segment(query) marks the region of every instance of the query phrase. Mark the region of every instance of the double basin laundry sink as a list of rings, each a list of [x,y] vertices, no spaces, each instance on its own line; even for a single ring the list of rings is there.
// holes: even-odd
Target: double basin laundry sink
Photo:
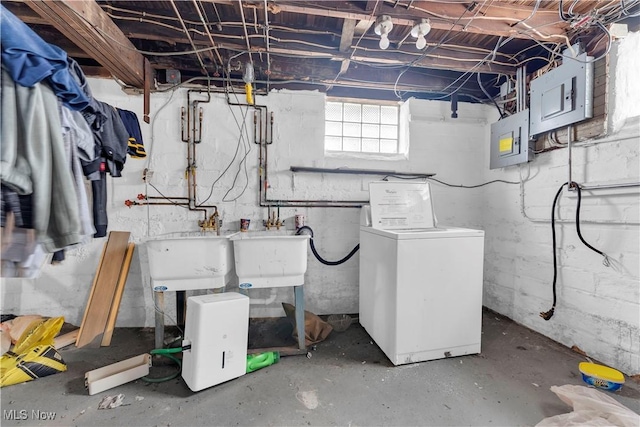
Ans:
[[[291,231],[282,230],[278,231],[261,231],[237,232],[219,236],[214,234],[196,232],[174,233],[154,237],[146,241],[152,289],[160,292],[182,290],[209,289],[224,287],[231,279],[234,273],[238,276],[240,287],[244,289],[303,285],[307,265],[307,247],[308,235],[294,235]]]

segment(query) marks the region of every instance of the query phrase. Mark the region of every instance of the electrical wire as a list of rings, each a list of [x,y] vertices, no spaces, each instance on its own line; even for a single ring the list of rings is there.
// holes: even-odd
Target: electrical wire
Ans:
[[[482,187],[490,184],[497,183],[502,183],[515,185],[519,185],[521,182],[516,182],[499,179],[490,181],[475,185],[469,185],[471,186],[464,185],[450,184],[435,178],[431,177],[427,177],[428,180],[434,181],[449,187],[470,189]]]
[[[237,158],[242,138],[242,134],[238,140],[238,141],[234,155],[229,163],[223,171],[218,177],[218,178],[214,180],[210,187],[210,191],[207,197],[203,201],[196,205],[196,207],[200,207],[204,204],[212,197],[215,184],[219,182],[234,163],[236,158]]]
[[[541,0],[536,0],[535,6],[534,7],[530,15],[526,18],[515,23],[510,25],[512,27],[516,26],[517,24],[524,23],[533,17],[540,6]]]
[[[245,151],[244,155],[238,164],[238,171],[237,171],[231,186],[227,191],[222,198],[222,202],[232,202],[238,200],[243,195],[247,188],[249,180],[246,160],[248,155],[252,151],[250,143],[244,135],[248,135],[248,131],[246,125],[246,117],[248,113],[249,107],[247,107],[243,116],[242,126],[238,121],[232,110],[231,110],[237,125],[240,131],[240,139],[246,143]],[[225,199],[234,188],[243,166],[244,164],[245,180],[245,186],[239,195],[230,200]],[[233,92],[237,100],[237,93]]]
[[[560,56],[564,58],[568,58],[577,62],[584,63],[588,63],[595,62],[607,56],[611,50],[613,39],[608,29],[601,23],[596,21],[596,25],[603,31],[608,38],[608,43],[605,52],[596,58],[584,61],[575,57],[565,55],[561,53],[555,52],[536,39],[527,34],[534,42],[545,49],[551,53],[555,56]]]
[[[579,184],[575,182],[563,183],[558,190],[554,198],[552,205],[551,217],[552,239],[553,263],[553,278],[552,283],[553,301],[551,309],[538,315],[547,321],[553,317],[557,303],[557,262],[556,245],[555,214],[556,206],[559,199],[565,186],[576,189],[578,197],[576,212],[576,228],[578,236],[583,244],[593,251],[603,256],[603,265],[610,267],[610,262],[608,256],[603,252],[590,245],[583,237],[581,233],[580,226],[581,194],[581,189]]]
[[[173,200],[169,197],[165,195],[156,187],[152,184],[153,183],[148,182],[148,185],[152,187],[155,191],[159,193],[163,198],[164,199],[170,202],[176,206],[186,209],[189,209],[189,207],[181,204],[180,203]]]
[[[557,285],[557,266],[556,243],[555,216],[555,210],[557,202],[561,194],[566,183],[561,185],[556,194],[553,201],[552,206],[551,218],[552,238],[553,266],[553,278],[552,283],[553,301],[551,309],[545,312],[541,312],[539,315],[546,321],[550,320],[554,315],[557,302],[556,283]]]
[[[576,189],[578,197],[577,198],[576,221],[576,228],[577,234],[582,243],[590,249],[603,257],[603,265],[610,267],[609,257],[602,251],[597,249],[590,244],[583,238],[580,227],[581,196],[581,188],[579,184],[573,182],[571,187]]]
[[[478,84],[482,91],[490,101],[492,101],[499,113],[501,118],[504,118],[505,116],[504,112],[502,111],[496,101],[493,97],[491,97],[482,84],[480,76],[480,73],[477,73],[477,78]]]
[[[250,142],[248,140],[248,136],[249,132],[247,128],[246,119],[248,113],[249,107],[246,108],[242,120],[242,125],[241,125],[231,107],[231,105],[228,105],[240,132],[240,138],[246,145],[245,149],[245,153],[238,165],[238,171],[237,171],[231,186],[222,198],[222,202],[232,202],[238,200],[245,192],[249,184],[249,179],[246,160],[252,149]],[[234,188],[241,170],[243,164],[244,165],[245,179],[245,184],[240,194],[231,200],[225,199]],[[229,84],[228,87],[231,87],[231,90],[236,100],[236,104],[241,104],[238,95],[233,86]],[[246,137],[242,136],[246,134]],[[228,88],[227,93],[228,95]]]
[[[249,107],[246,108],[243,114],[241,124],[234,112],[232,106],[227,103],[228,106],[240,133],[234,154],[230,162],[216,180],[211,184],[209,193],[205,200],[196,205],[196,208],[204,204],[212,197],[215,184],[218,183],[234,163],[240,151],[240,146],[245,147],[242,143],[246,143],[245,153],[238,164],[238,170],[234,178],[232,185],[225,194],[222,199],[223,202],[232,202],[240,198],[244,193],[248,187],[249,180],[246,160],[252,149],[250,143],[245,137],[248,132],[246,125],[246,118],[248,113]],[[241,193],[233,199],[229,200],[225,200],[227,196],[235,186],[238,177],[243,164],[246,178],[245,185]],[[228,84],[225,89],[229,94],[229,88],[236,99],[236,103],[240,103],[238,96],[230,82],[230,77],[227,72],[227,78]],[[243,52],[228,59],[228,65],[235,58],[246,52]]]
[[[429,49],[425,49],[422,55],[408,64],[404,70],[400,72],[395,82],[394,87],[395,96],[402,100],[402,96],[397,92],[396,88],[398,84],[401,77],[416,63],[420,60],[424,58],[429,52],[433,52],[438,48],[440,44],[445,42],[445,40],[449,35],[453,29],[464,16],[469,9],[465,7],[464,11],[462,13],[459,18],[455,21],[449,29],[442,37],[438,43]]]
[[[150,143],[146,148],[146,150],[149,154],[145,162],[145,166],[148,168],[151,168],[153,164],[153,160],[154,152],[153,148],[155,144],[155,123],[161,111],[168,106],[171,102],[175,93],[175,88],[171,89],[171,94],[168,100],[161,106],[156,110],[151,121],[150,127],[151,129],[151,138]]]

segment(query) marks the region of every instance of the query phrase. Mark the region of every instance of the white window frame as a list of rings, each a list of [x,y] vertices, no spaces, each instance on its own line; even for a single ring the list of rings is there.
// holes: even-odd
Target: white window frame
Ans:
[[[408,127],[408,104],[404,104],[390,101],[370,101],[361,99],[343,98],[331,98],[327,97],[325,100],[325,133],[324,146],[325,156],[332,157],[369,159],[382,160],[399,160],[408,158],[408,141],[406,127]],[[326,103],[335,102],[346,104],[372,105],[379,106],[391,106],[397,108],[398,112],[397,127],[396,148],[397,152],[393,153],[388,153],[360,151],[331,150],[327,148],[326,137],[327,120],[326,117]],[[362,133],[359,139],[363,140]],[[383,139],[390,140],[390,138],[381,138]],[[362,120],[358,123],[363,124]],[[359,122],[350,122],[354,124]],[[344,121],[339,122],[344,124]],[[360,145],[361,150],[363,145]],[[337,121],[332,122],[337,123]]]

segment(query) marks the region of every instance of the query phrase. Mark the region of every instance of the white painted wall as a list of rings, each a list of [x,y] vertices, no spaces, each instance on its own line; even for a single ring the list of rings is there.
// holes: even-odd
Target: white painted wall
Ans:
[[[630,374],[640,373],[640,274],[639,189],[585,191],[581,209],[582,236],[592,245],[608,254],[611,260],[611,268],[602,265],[602,257],[588,249],[578,239],[575,226],[576,197],[565,192],[559,202],[561,223],[557,225],[558,259],[558,302],[554,317],[548,322],[537,315],[551,308],[551,286],[553,275],[550,216],[552,202],[558,188],[568,180],[567,150],[557,150],[539,155],[529,166],[516,166],[494,171],[485,170],[484,179],[502,179],[518,181],[521,173],[527,180],[523,187],[508,185],[492,185],[484,191],[484,226],[486,236],[484,305],[570,347],[576,345],[594,358]],[[637,78],[640,34],[633,33],[612,50],[613,101],[608,112],[617,133],[599,141],[587,141],[573,149],[572,179],[580,184],[589,185],[640,181],[640,128],[638,119],[640,100],[640,83]],[[521,202],[521,190],[524,195],[524,214]],[[489,154],[485,151],[485,165]]]
[[[270,198],[275,199],[293,199],[368,200],[368,182],[379,177],[348,175],[290,173],[289,166],[340,167],[383,169],[406,172],[435,172],[441,179],[471,183],[482,179],[482,166],[477,160],[482,158],[485,131],[487,106],[460,104],[459,114],[465,119],[451,120],[448,102],[409,101],[409,159],[391,161],[328,157],[324,156],[324,95],[320,93],[280,91],[258,98],[257,102],[268,106],[275,118],[273,145],[269,149],[269,168]],[[186,196],[186,145],[180,139],[180,110],[186,103],[186,90],[152,94],[152,124],[142,124],[146,148],[150,155],[147,160],[128,159],[122,177],[109,180],[109,230],[123,230],[132,232],[132,240],[138,244],[118,318],[117,326],[152,326],[154,321],[154,310],[149,282],[146,249],[143,243],[147,237],[178,231],[198,230],[197,222],[202,215],[174,206],[124,207],[125,199],[135,199],[138,194],[159,195],[150,187],[146,188],[141,178],[145,166],[154,171],[150,181],[166,196]],[[69,323],[80,324],[105,237],[67,252],[67,259],[62,265],[45,266],[38,279],[3,279],[2,291],[3,311],[23,314],[64,315]],[[250,137],[248,144],[241,143],[239,154],[229,170],[215,186],[210,201],[218,205],[223,217],[223,229],[238,230],[240,218],[252,218],[251,229],[262,229],[262,220],[267,218],[267,209],[258,207],[257,146],[252,143],[253,112],[249,112],[246,119]],[[214,95],[210,103],[201,105],[204,111],[204,126],[201,144],[197,146],[198,194],[200,202],[209,194],[211,186],[233,158],[239,138],[237,120],[241,121],[246,108],[229,107],[223,95]],[[358,312],[358,255],[339,267],[328,267],[319,263],[309,251],[305,288],[307,309],[319,314]],[[325,259],[336,260],[347,254],[359,241],[359,208],[282,208],[279,213],[290,230],[294,227],[293,215],[301,212],[314,230],[316,247]],[[481,213],[475,208],[481,196],[447,191],[435,185],[434,194],[437,216],[442,224],[462,226],[480,226]],[[114,106],[134,111],[141,117],[142,100],[140,96],[126,96],[112,80],[91,79],[90,83],[95,97]],[[293,302],[293,290],[284,288],[277,290],[252,290],[252,316],[284,316],[280,302]],[[222,203],[222,198],[232,184],[245,148],[251,150],[247,156],[245,176],[243,165],[235,186],[228,199],[239,197],[236,201]],[[266,306],[258,302],[270,299],[274,301]],[[169,304],[169,314],[174,315],[173,304]],[[240,195],[248,177],[248,188]],[[173,302],[173,295],[169,292],[167,301]]]
[[[486,229],[484,305],[564,344],[577,345],[592,356],[627,373],[640,373],[639,290],[640,265],[638,224],[639,214],[638,192],[596,192],[585,194],[582,213],[584,238],[611,256],[612,268],[603,267],[601,258],[578,242],[573,221],[576,197],[563,196],[558,231],[559,252],[558,305],[554,318],[546,323],[537,314],[550,308],[552,270],[550,216],[551,203],[558,187],[567,180],[566,149],[543,154],[521,172],[530,179],[523,185],[527,219],[523,216],[519,185],[495,184],[477,189],[459,189],[433,184],[435,207],[440,224],[474,227]],[[273,197],[353,199],[366,199],[368,178],[348,175],[290,174],[289,166],[340,167],[387,169],[405,172],[434,172],[443,181],[470,185],[493,179],[520,180],[519,166],[491,172],[488,168],[489,123],[497,118],[494,110],[487,106],[460,104],[459,119],[450,119],[449,103],[410,100],[409,159],[392,162],[331,158],[323,156],[323,94],[282,91],[257,100],[275,113],[275,138],[269,154],[269,176]],[[144,239],[158,234],[197,229],[198,215],[176,207],[159,206],[126,208],[123,203],[140,193],[157,194],[141,182],[142,170],[148,166],[155,172],[151,181],[166,195],[185,196],[186,147],[180,140],[180,108],[186,105],[186,91],[152,94],[152,125],[141,125],[150,157],[148,161],[128,159],[123,177],[109,181],[109,230],[129,230],[138,246],[120,310],[117,326],[152,326],[154,317]],[[626,118],[638,115],[637,34],[632,34],[614,49],[615,85],[610,116],[620,132],[596,144],[584,143],[574,149],[574,180],[584,184],[639,181],[640,177],[638,122]],[[93,277],[105,239],[97,239],[87,245],[70,250],[63,265],[45,267],[38,279],[4,279],[1,287],[3,313],[64,315],[69,323],[80,324]],[[234,120],[243,114],[237,106],[230,110],[222,96],[215,96],[210,104],[203,104],[205,124],[202,143],[198,147],[198,190],[201,201],[234,155],[239,133]],[[324,267],[309,254],[305,287],[307,308],[317,314],[358,312],[358,257],[339,267]],[[357,209],[282,209],[281,214],[291,229],[295,213],[303,213],[315,232],[317,249],[328,260],[345,256],[358,241],[359,213]],[[237,201],[224,203],[220,200],[232,184],[238,161],[214,187],[212,199],[222,211],[225,229],[237,229],[239,217],[252,218],[252,229],[257,229],[267,213],[257,205],[257,146],[249,144],[251,151],[247,158],[248,188]],[[91,79],[95,97],[141,115],[142,97],[125,95],[113,81]],[[290,289],[277,291],[273,304],[252,306],[252,316],[283,316],[279,302],[293,300]],[[242,170],[230,198],[239,195],[246,178]],[[271,290],[256,290],[251,294],[255,301],[271,297]]]

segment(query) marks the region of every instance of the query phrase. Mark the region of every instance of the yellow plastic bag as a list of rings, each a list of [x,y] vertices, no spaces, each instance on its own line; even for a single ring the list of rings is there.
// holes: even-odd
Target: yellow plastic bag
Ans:
[[[46,319],[39,323],[30,331],[24,334],[11,350],[0,358],[0,387],[21,383],[60,372],[66,371],[67,367],[60,354],[53,346],[54,337],[58,334],[64,322],[64,317]]]

